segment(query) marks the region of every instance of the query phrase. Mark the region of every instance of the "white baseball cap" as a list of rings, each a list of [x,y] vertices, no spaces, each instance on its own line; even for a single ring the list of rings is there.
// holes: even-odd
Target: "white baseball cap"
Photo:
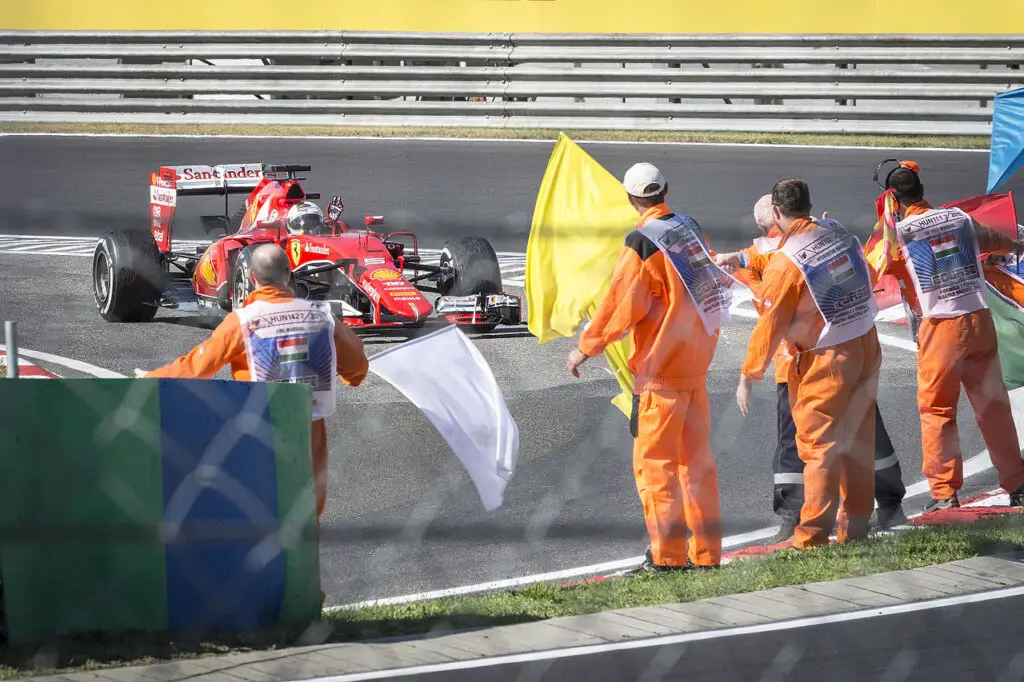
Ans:
[[[647,197],[655,195],[664,190],[666,184],[664,176],[658,168],[648,162],[640,162],[628,169],[623,178],[623,186],[630,195],[638,197]]]

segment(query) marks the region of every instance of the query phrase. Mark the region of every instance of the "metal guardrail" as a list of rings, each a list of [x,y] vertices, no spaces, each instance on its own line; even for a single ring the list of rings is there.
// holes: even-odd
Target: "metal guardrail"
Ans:
[[[990,134],[991,102],[996,92],[1024,87],[1024,36],[835,35],[809,36],[454,34],[334,32],[185,32],[65,33],[0,31],[0,120],[49,121],[318,123],[332,125],[407,125],[698,130],[966,134]]]

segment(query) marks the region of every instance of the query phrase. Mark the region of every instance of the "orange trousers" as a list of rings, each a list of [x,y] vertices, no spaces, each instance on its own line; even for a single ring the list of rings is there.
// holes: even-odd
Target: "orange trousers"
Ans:
[[[977,423],[1002,487],[1011,493],[1024,483],[1024,468],[1007,390],[1002,378],[995,328],[990,310],[986,309],[953,318],[923,318],[918,329],[918,404],[921,422],[923,462],[922,471],[928,482],[933,499],[949,499],[963,486],[963,460],[960,448],[957,417],[961,383],[973,408]]]
[[[657,565],[680,566],[687,564],[714,565],[720,564],[722,537],[717,472],[710,445],[710,415],[706,389],[702,381],[700,387],[687,391],[653,390],[643,391],[634,398],[634,436],[633,461],[636,483],[651,543],[652,559]]]
[[[325,419],[314,419],[312,423],[312,432],[311,445],[316,501],[317,516],[318,522],[324,511],[326,498],[327,481],[328,446]]]
[[[836,346],[802,353],[791,369],[790,385],[798,388],[789,394],[796,435],[797,452],[804,463],[804,497],[799,524],[795,530],[793,544],[798,549],[826,545],[838,518],[837,538],[839,542],[866,537],[874,504],[874,487],[875,403],[878,389],[881,352],[876,330],[872,328],[867,334]]]

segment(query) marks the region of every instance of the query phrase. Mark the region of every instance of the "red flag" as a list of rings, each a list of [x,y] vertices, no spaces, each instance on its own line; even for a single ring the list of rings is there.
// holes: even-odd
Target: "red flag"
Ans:
[[[875,285],[873,290],[875,301],[880,311],[897,305],[902,305],[902,297],[899,282],[893,275],[887,273],[881,276]]]
[[[1017,221],[1012,191],[1004,194],[988,194],[976,196],[943,205],[942,208],[959,208],[973,217],[977,222],[986,227],[1005,233],[1013,239],[1017,240]]]

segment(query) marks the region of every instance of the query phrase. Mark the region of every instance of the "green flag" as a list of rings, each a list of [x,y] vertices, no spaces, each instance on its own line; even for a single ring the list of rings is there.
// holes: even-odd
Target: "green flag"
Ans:
[[[998,353],[1004,382],[1009,390],[1024,386],[1024,309],[1012,299],[1002,294],[994,287],[986,282],[986,291],[988,304],[991,309],[998,340]]]

